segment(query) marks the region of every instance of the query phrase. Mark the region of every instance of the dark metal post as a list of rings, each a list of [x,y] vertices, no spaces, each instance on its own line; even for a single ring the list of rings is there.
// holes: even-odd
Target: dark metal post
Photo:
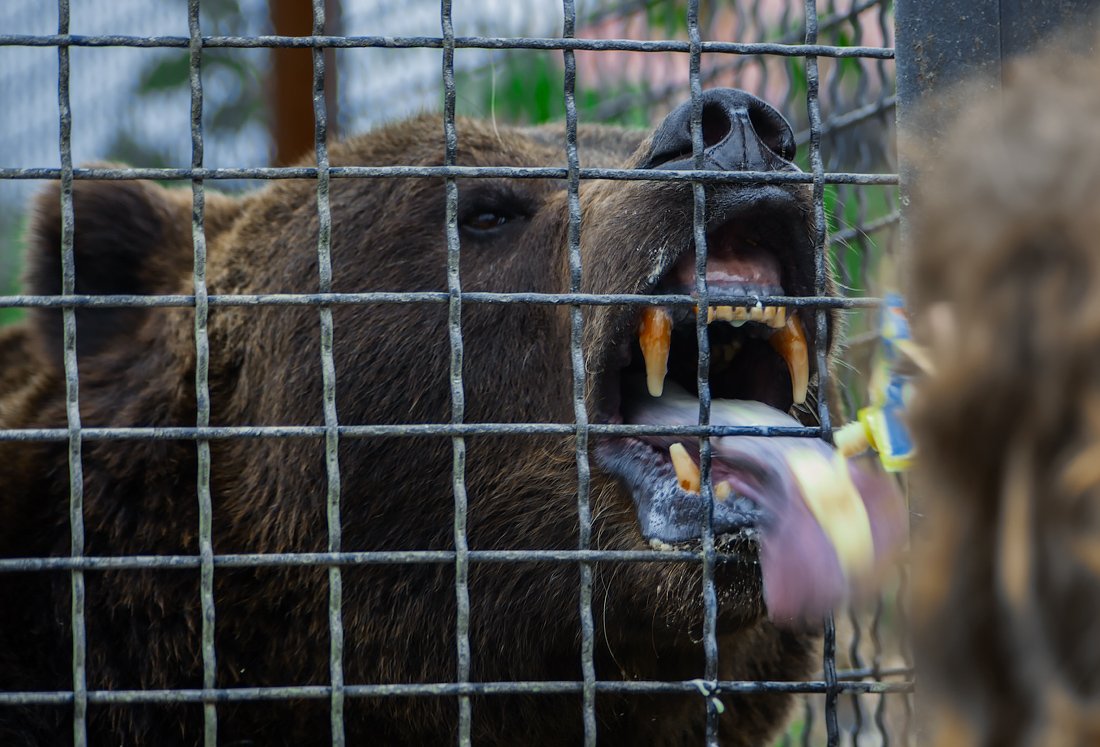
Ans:
[[[902,144],[899,171],[903,210],[902,235],[904,246],[910,246],[904,212],[914,174],[903,144],[910,138],[919,138],[926,148],[934,148],[945,121],[931,111],[922,111],[921,102],[935,96],[937,103],[936,111],[944,113],[964,110],[969,103],[957,89],[957,83],[967,79],[983,81],[993,90],[1000,88],[1004,64],[1011,58],[1037,49],[1060,29],[1094,35],[1076,38],[1093,39],[1100,19],[1100,0],[1049,0],[1041,3],[1024,0],[971,0],[964,2],[937,0],[896,0],[897,119],[899,139]]]

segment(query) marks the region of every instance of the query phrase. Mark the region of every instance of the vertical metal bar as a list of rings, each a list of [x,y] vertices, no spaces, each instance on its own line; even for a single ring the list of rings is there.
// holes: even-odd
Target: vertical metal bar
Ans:
[[[817,56],[807,55],[805,59],[808,119],[810,132],[809,147],[810,164],[813,176],[813,201],[816,226],[814,240],[815,262],[815,294],[823,297],[829,291],[826,234],[826,219],[824,207],[824,170],[821,152],[821,116],[819,94],[819,73]],[[825,695],[825,718],[828,747],[835,747],[838,743],[837,705],[838,695],[835,652],[836,646],[835,622],[831,612],[824,619],[823,670],[827,689]],[[827,394],[829,390],[827,348],[829,310],[819,307],[815,312],[815,357],[818,380],[817,385],[818,398],[817,413],[820,422],[822,437],[831,443],[832,436]],[[816,0],[805,0],[805,41],[807,45],[817,44],[818,26]]]
[[[911,639],[910,624],[906,602],[910,593],[909,568],[907,564],[901,563],[899,567],[899,586],[896,594],[897,630],[897,635],[902,644],[902,660],[907,668],[912,669],[914,662],[913,653],[910,646]],[[903,718],[901,732],[901,744],[909,746],[914,730],[916,730],[916,736],[919,740],[923,735],[915,720],[915,707],[914,698],[912,694],[904,696],[903,705]]]
[[[339,461],[339,438],[336,399],[336,374],[334,360],[334,324],[331,306],[322,304],[319,308],[321,361],[323,382],[323,409],[326,433],[325,448],[327,483],[327,510],[328,552],[335,553],[341,552],[341,479]],[[328,115],[326,92],[326,49],[315,46],[312,50],[312,100],[315,125],[315,152],[318,170],[317,193],[318,235],[318,284],[320,293],[332,293],[333,279],[331,252],[330,167],[327,147]],[[329,588],[330,726],[332,747],[341,747],[345,744],[343,647],[344,633],[342,614],[342,572],[339,564],[328,567]],[[312,0],[313,24],[312,31],[315,36],[325,35],[326,22],[326,0]]]
[[[203,688],[210,691],[216,687],[215,616],[213,585],[212,502],[210,487],[210,444],[208,439],[197,438],[197,495],[199,523],[201,628],[201,644],[203,667]],[[204,183],[201,177],[192,176],[192,211],[193,279],[195,302],[194,334],[196,351],[195,374],[196,406],[196,423],[199,428],[209,427],[210,407],[208,376],[209,359],[208,320],[208,298],[206,282],[206,246],[204,228]],[[188,0],[189,47],[189,80],[191,103],[190,121],[192,148],[191,169],[201,169],[203,165],[203,95],[201,71],[202,45],[200,22],[200,0]],[[204,698],[204,747],[215,747],[217,740],[216,700]]]
[[[63,362],[66,385],[66,411],[68,434],[68,462],[70,481],[70,502],[69,509],[71,557],[80,558],[84,555],[85,537],[84,527],[82,450],[75,312],[74,307],[63,307]],[[70,70],[70,48],[62,43],[58,48],[58,78],[61,226],[62,295],[72,295],[75,291],[73,173],[71,146]],[[87,677],[86,668],[87,648],[85,614],[85,579],[82,571],[74,569],[71,573],[71,616],[73,707],[73,739],[75,747],[85,747],[87,743]],[[69,34],[70,8],[69,0],[58,0],[58,34]]]
[[[814,727],[816,708],[810,696],[803,696],[802,701],[803,709],[803,723],[801,733],[801,743],[802,747],[811,747],[811,737],[814,731]]]
[[[469,683],[471,656],[469,634],[469,617],[470,609],[468,585],[467,496],[465,482],[465,439],[456,435],[452,438],[453,450],[453,475],[455,564],[457,684]],[[452,424],[462,424],[464,417],[463,348],[461,321],[460,245],[457,220],[458,202],[458,188],[454,177],[446,177],[446,207],[447,273],[449,300],[448,330],[451,349],[450,381],[452,405]],[[443,39],[444,128],[445,144],[444,165],[451,166],[457,163],[457,135],[455,121],[456,96],[454,66],[455,39],[453,26],[451,0],[441,0],[441,20]],[[469,747],[471,727],[471,705],[469,695],[458,695],[458,747]]]
[[[579,525],[578,549],[588,550],[591,542],[590,469],[588,458],[588,421],[585,400],[585,364],[582,346],[584,325],[583,306],[574,304],[571,308],[571,356],[573,383],[574,418],[576,426],[575,456],[577,465],[577,502]],[[569,215],[568,238],[571,293],[581,293],[582,265],[580,246],[581,214],[579,195],[579,157],[577,145],[576,68],[574,51],[567,49],[563,51],[564,65],[564,91],[566,122],[566,151],[568,171],[568,199]],[[594,624],[592,606],[593,569],[591,563],[581,561],[579,565],[580,577],[579,595],[581,638],[581,658],[583,683],[582,698],[585,747],[594,747],[596,742],[594,638]],[[576,12],[574,0],[563,0],[563,38],[575,36]]]
[[[858,670],[863,668],[864,664],[860,649],[862,641],[862,631],[858,614],[851,605],[848,609],[848,619],[852,629],[852,634],[849,640],[848,655],[850,667]],[[851,744],[857,745],[864,726],[864,696],[857,692],[851,692],[850,697],[852,712],[852,723],[849,729]]]
[[[703,618],[704,676],[710,694],[706,698],[705,744],[709,747],[718,745],[718,726],[719,702],[714,694],[718,677],[717,614],[717,597],[714,580],[715,551],[713,525],[713,492],[711,484],[711,446],[709,437],[703,436],[700,440],[701,499],[704,503],[706,519],[702,531]],[[709,300],[706,276],[707,257],[705,188],[701,182],[692,182],[693,198],[693,225],[696,254],[696,328],[698,348],[699,425],[709,425],[711,398],[709,383],[710,355],[708,329]],[[691,99],[691,118],[690,122],[694,169],[703,169],[702,95],[700,74],[701,62],[701,38],[699,28],[699,0],[690,0],[687,17],[690,47],[689,72]]]

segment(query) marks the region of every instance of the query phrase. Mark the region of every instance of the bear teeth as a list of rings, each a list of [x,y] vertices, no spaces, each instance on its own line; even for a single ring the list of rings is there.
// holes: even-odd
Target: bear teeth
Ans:
[[[786,318],[784,326],[771,335],[769,342],[787,363],[792,384],[792,393],[794,405],[804,404],[807,398],[809,377],[808,348],[805,332],[797,313],[792,311]]]
[[[795,311],[788,312],[786,307],[764,307],[758,303],[753,307],[714,306],[708,307],[708,324],[720,321],[739,327],[748,322],[761,323],[775,330],[769,339],[772,346],[783,358],[787,364],[792,384],[792,394],[794,405],[804,404],[807,397],[809,376],[808,347],[804,328]],[[672,330],[672,316],[667,308],[652,306],[643,308],[637,334],[640,347],[645,361],[647,388],[652,397],[662,397],[667,372]]]
[[[645,307],[642,313],[638,332],[639,342],[645,361],[647,380],[647,388],[651,396],[658,397],[662,396],[667,369],[668,359],[671,344],[672,318],[668,310],[662,307]]]
[[[680,486],[686,492],[699,493],[701,485],[701,474],[699,466],[681,443],[674,443],[669,447],[670,458]]]
[[[679,443],[673,443],[668,450],[680,487],[688,492],[697,493],[701,491],[701,472],[699,467],[684,445]],[[729,499],[733,492],[732,485],[726,479],[714,484],[714,495],[717,500],[722,501]]]

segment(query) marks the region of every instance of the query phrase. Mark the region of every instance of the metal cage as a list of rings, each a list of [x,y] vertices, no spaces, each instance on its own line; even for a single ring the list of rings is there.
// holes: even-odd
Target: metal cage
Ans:
[[[767,298],[763,302],[815,310],[816,340],[823,341],[830,308],[852,315],[856,350],[880,301],[874,263],[890,250],[899,215],[893,193],[898,180],[891,147],[893,92],[892,4],[887,0],[829,1],[824,11],[812,0],[785,9],[791,21],[779,38],[750,41],[704,41],[698,0],[687,3],[686,39],[583,38],[574,0],[562,0],[564,24],[557,36],[456,36],[450,0],[441,0],[439,33],[431,36],[357,36],[327,34],[324,0],[313,0],[312,36],[208,35],[200,22],[200,0],[187,0],[188,36],[80,35],[70,34],[70,0],[59,0],[56,34],[0,34],[0,47],[42,47],[57,50],[60,167],[10,167],[0,163],[0,180],[56,180],[61,183],[63,292],[61,296],[0,295],[0,308],[62,308],[68,427],[0,430],[0,440],[66,442],[69,453],[71,549],[70,557],[0,558],[0,573],[68,572],[72,590],[72,688],[57,692],[0,692],[0,706],[71,705],[75,745],[86,745],[88,704],[202,703],[207,747],[217,744],[218,704],[240,700],[317,699],[329,702],[333,745],[344,745],[344,703],[349,698],[403,696],[450,698],[458,705],[459,745],[471,744],[471,695],[580,693],[586,745],[596,745],[595,697],[602,692],[697,693],[707,714],[707,744],[716,744],[720,703],[712,695],[736,692],[791,692],[808,694],[801,729],[787,734],[781,743],[910,744],[911,666],[903,651],[888,659],[883,652],[885,616],[904,628],[904,570],[897,599],[881,600],[875,608],[825,620],[820,675],[806,682],[721,681],[718,676],[717,603],[712,571],[718,557],[712,528],[704,534],[702,552],[615,552],[591,550],[588,441],[591,434],[634,433],[639,426],[590,424],[584,403],[583,308],[594,305],[655,303],[652,296],[583,294],[581,284],[579,185],[586,179],[677,180],[694,185],[694,235],[698,251],[697,296],[661,297],[661,304],[696,305],[706,317],[704,183],[799,183],[812,185],[817,218],[815,296]],[[193,308],[198,420],[187,428],[88,428],[81,426],[76,351],[76,308],[183,307]],[[185,168],[77,167],[72,159],[71,52],[80,47],[176,48],[189,54],[190,166]],[[170,568],[199,573],[201,595],[203,684],[202,688],[107,692],[87,688],[84,577],[92,571]],[[445,304],[449,312],[452,420],[430,425],[365,425],[340,422],[333,352],[333,306],[360,304]],[[441,167],[332,167],[327,148],[330,117],[325,95],[326,49],[436,49],[441,56],[446,159]],[[330,685],[224,689],[216,681],[214,575],[223,568],[294,566],[326,567],[329,581]],[[341,572],[348,566],[379,563],[450,563],[455,570],[457,680],[450,682],[366,686],[344,682]],[[192,190],[193,292],[186,295],[81,295],[74,293],[73,181],[136,179],[188,182]],[[91,557],[84,552],[82,445],[91,440],[191,439],[198,453],[199,554],[193,556]],[[322,426],[210,426],[208,315],[211,307],[302,306],[317,308],[324,389]],[[327,472],[328,552],[215,555],[211,539],[210,442],[219,439],[303,438],[323,438]],[[446,186],[447,292],[414,293],[332,293],[329,188],[332,179],[383,179],[395,177],[443,178]],[[586,167],[577,154],[577,58],[579,53],[671,53],[687,63],[696,169],[654,172]],[[536,561],[575,567],[580,591],[582,680],[560,682],[475,682],[470,679],[468,571],[477,563],[525,563]],[[608,561],[698,563],[703,569],[705,669],[694,680],[673,682],[600,681],[593,662],[593,566]],[[205,158],[203,58],[210,50],[291,47],[312,50],[316,167],[207,167]],[[557,304],[571,309],[574,421],[554,424],[468,423],[464,413],[462,310],[468,304]],[[474,434],[550,434],[574,436],[580,544],[575,550],[481,551],[468,549],[466,531],[465,438]],[[339,442],[344,439],[428,435],[450,439],[453,447],[454,550],[350,553],[342,547]],[[206,288],[205,186],[213,181],[311,179],[316,182],[318,292],[305,294],[210,295]],[[561,55],[567,140],[564,168],[457,167],[455,51],[464,49],[537,50]],[[570,293],[464,293],[459,270],[457,178],[558,178],[568,182]],[[704,83],[756,64],[765,80],[775,59],[804,80],[804,98],[786,92],[808,154],[804,174],[722,173],[702,170],[701,90]],[[766,429],[709,426],[708,343],[705,323],[699,326],[701,425],[661,430],[701,440],[703,484],[709,493],[710,436],[767,433]],[[824,399],[817,408],[821,425],[791,434],[830,439],[833,421]],[[858,18],[871,18],[884,43],[862,45]],[[851,294],[837,297],[826,293],[830,260]],[[857,65],[857,89],[846,100],[841,96],[846,63]],[[824,345],[815,351],[822,390],[829,386]],[[626,95],[601,103],[607,117],[630,105]],[[879,139],[842,136],[869,127],[886,134]],[[888,703],[900,708],[900,726],[886,724]],[[649,92],[654,102],[666,101],[679,87]],[[760,2],[735,5],[739,14],[754,13]],[[836,42],[839,28],[857,29]]]

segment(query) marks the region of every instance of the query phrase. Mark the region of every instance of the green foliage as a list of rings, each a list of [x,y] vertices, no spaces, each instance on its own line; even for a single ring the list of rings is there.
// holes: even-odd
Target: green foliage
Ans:
[[[660,30],[666,38],[673,38],[686,32],[688,25],[688,3],[683,0],[667,0],[669,1],[651,3],[646,9],[646,19],[649,27],[654,30]]]
[[[806,724],[802,718],[798,718],[790,723],[786,731],[774,741],[774,747],[785,747],[786,745],[801,744],[806,730]]]
[[[174,51],[170,56],[160,61],[143,72],[138,88],[138,92],[143,95],[176,89],[187,84],[189,73],[189,53],[185,52]]]
[[[204,85],[204,129],[209,137],[232,136],[251,124],[266,122],[265,78],[266,52],[257,50],[208,49],[202,54],[202,73]],[[190,57],[188,50],[171,50],[159,55],[141,72],[134,94],[139,101],[163,103],[166,98],[176,97],[189,91]],[[162,148],[144,141],[137,132],[120,131],[108,151],[109,159],[137,165],[155,167],[173,166],[170,155]],[[238,0],[205,0],[202,4],[202,25],[205,33],[224,35],[243,35],[248,33]],[[182,10],[182,1],[173,0]],[[210,85],[216,79],[220,85]]]
[[[464,94],[459,101],[459,113],[471,116],[490,117],[504,121],[533,125],[563,120],[565,116],[564,75],[559,53],[513,52],[499,55],[487,69],[457,73],[456,89]],[[643,87],[639,85],[623,83],[602,88],[590,88],[579,84],[574,88],[579,121],[595,122],[595,113],[604,100],[625,94],[633,94],[638,103],[611,119],[601,118],[600,123],[637,127],[646,127],[650,120]]]

